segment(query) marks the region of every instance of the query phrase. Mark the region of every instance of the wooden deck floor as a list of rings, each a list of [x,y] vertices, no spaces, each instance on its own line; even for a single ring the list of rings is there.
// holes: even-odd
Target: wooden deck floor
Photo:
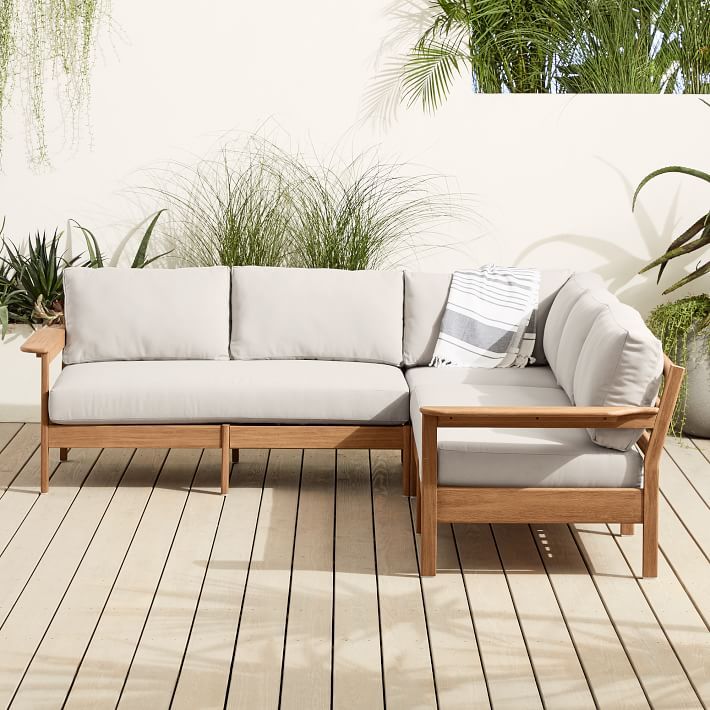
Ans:
[[[641,535],[621,538],[606,525],[441,526],[438,577],[420,579],[410,501],[400,495],[399,453],[374,451],[244,451],[232,474],[232,492],[226,499],[218,495],[218,451],[73,450],[69,463],[54,464],[50,494],[38,497],[38,426],[0,423],[0,707],[27,708],[85,707],[182,708],[443,708],[691,708],[710,703],[710,442],[670,443],[662,467],[660,576],[654,580],[640,580]]]

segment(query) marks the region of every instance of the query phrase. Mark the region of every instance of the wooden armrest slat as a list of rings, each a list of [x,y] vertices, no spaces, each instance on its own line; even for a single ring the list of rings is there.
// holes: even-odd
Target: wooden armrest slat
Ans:
[[[51,360],[63,350],[65,343],[65,327],[55,326],[44,327],[34,332],[21,347],[21,351],[34,354],[39,357],[46,356]]]
[[[467,407],[423,406],[420,411],[423,415],[437,418],[437,427],[493,427],[516,428],[618,428],[643,429],[653,426],[658,412],[657,407],[582,407],[570,406],[548,407]]]

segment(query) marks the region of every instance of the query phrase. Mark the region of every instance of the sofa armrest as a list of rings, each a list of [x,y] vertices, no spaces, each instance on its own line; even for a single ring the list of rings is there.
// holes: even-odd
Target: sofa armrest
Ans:
[[[618,428],[639,429],[652,428],[659,410],[655,407],[582,407],[570,406],[540,407],[471,407],[425,406],[420,409],[423,416],[435,418],[437,427],[492,427],[515,428]]]
[[[48,326],[35,331],[21,347],[21,351],[34,354],[38,357],[44,357],[48,362],[53,360],[64,349],[65,343],[65,330],[63,326]]]

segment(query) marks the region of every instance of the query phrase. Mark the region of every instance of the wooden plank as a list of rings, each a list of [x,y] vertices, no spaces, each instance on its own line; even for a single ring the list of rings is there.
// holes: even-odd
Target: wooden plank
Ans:
[[[20,423],[0,422],[0,455],[8,444],[20,430],[24,425]]]
[[[302,454],[300,450],[273,450],[270,454],[244,602],[237,640],[226,707],[270,709],[278,707],[285,631],[297,510]]]
[[[438,487],[437,492],[438,519],[442,522],[495,523],[562,522],[596,521],[607,522],[640,522],[642,518],[642,493],[640,489],[625,488],[484,488]]]
[[[379,600],[385,694],[387,707],[430,708],[436,707],[436,696],[421,588],[418,573],[416,547],[408,498],[402,495],[401,480],[401,462],[399,452],[371,451],[372,463],[376,550],[379,586]]]
[[[670,456],[664,454],[661,463],[662,467],[660,481],[662,495],[676,511],[680,511],[682,522],[700,548],[710,557],[710,526],[707,522],[710,518],[710,509],[708,505],[693,487]]]
[[[100,523],[84,557],[31,662],[13,703],[14,708],[53,708],[67,695],[77,669],[95,628],[153,488],[156,479],[167,454],[166,450],[145,450],[136,452]],[[85,487],[82,496],[89,491]]]
[[[615,540],[622,552],[629,568],[636,576],[642,591],[674,649],[684,669],[700,698],[707,704],[710,700],[710,636],[708,628],[663,555],[659,559],[659,574],[657,579],[645,579],[641,577],[641,536],[616,536]]]
[[[116,706],[121,690],[163,571],[186,501],[189,488],[201,454],[200,450],[172,450],[169,454],[100,618],[78,670],[68,697],[66,707],[94,708],[98,706]]]
[[[496,709],[541,708],[541,700],[521,629],[490,526],[480,525],[454,525],[455,540],[458,549],[470,606],[492,704]]]
[[[42,557],[77,495],[83,482],[100,454],[100,450],[86,450],[72,462],[62,465],[55,477],[58,486],[53,496],[39,496],[37,492],[37,483],[33,484],[34,493],[20,493],[8,499],[8,504],[17,502],[21,505],[27,501],[34,503],[24,518],[21,525],[10,539],[0,555],[0,625],[4,622]]]
[[[27,463],[39,445],[40,434],[38,424],[25,424],[17,434],[9,440],[4,447],[0,456],[0,498],[11,484],[20,471]],[[40,483],[38,471],[36,484]]]
[[[594,708],[594,701],[563,616],[547,576],[530,529],[527,525],[495,525],[493,529],[527,647],[544,703],[545,708]]]
[[[56,356],[63,349],[65,342],[65,331],[64,326],[45,326],[34,331],[30,337],[24,342],[20,348],[21,352],[31,353],[39,355],[43,354],[52,357]]]
[[[89,483],[80,490],[17,601],[6,615],[0,631],[0,706],[5,707],[11,702],[29,664],[69,586],[106,509],[129,462],[133,452],[129,450],[118,450],[101,454],[89,477]],[[41,512],[50,497],[42,497],[33,510]]]
[[[600,524],[584,524],[571,527],[586,558],[599,594],[614,622],[618,633],[651,705],[655,708],[691,708],[702,707],[684,671],[628,567],[607,526]]]
[[[693,443],[708,461],[710,461],[710,439],[697,438],[693,438],[692,441]]]
[[[438,528],[437,576],[433,577],[421,577],[439,704],[440,709],[468,707],[483,708],[491,706],[471,614],[453,536],[451,525],[441,524]],[[412,498],[410,504],[413,514],[416,503]]]
[[[331,692],[332,611],[333,597],[333,547],[335,492],[335,450],[305,450],[296,534],[281,695],[281,708],[300,708],[330,708]]]
[[[691,440],[685,439],[681,441],[670,436],[666,441],[665,447],[668,454],[704,501],[710,505],[710,464],[696,444]],[[661,475],[661,488],[663,488],[665,476]]]
[[[520,428],[584,428],[588,427],[645,429],[653,427],[658,411],[657,407],[592,406],[489,407],[426,406],[421,408],[422,415],[436,417],[438,427],[497,427]]]
[[[50,447],[59,447],[148,448],[165,448],[169,447],[190,448],[221,448],[221,434],[220,425],[49,425],[48,430]]]
[[[381,426],[364,425],[360,426],[318,425],[233,425],[230,429],[230,439],[232,448],[289,448],[364,449],[369,448],[392,449],[401,449],[403,445],[403,425]]]
[[[218,450],[205,450],[201,460],[153,602],[125,681],[118,706],[122,708],[169,707],[177,682],[184,651],[186,647],[215,537],[224,499],[220,494],[219,480],[222,452]]]
[[[366,708],[371,710],[384,707],[381,661],[375,558],[373,531],[370,469],[368,451],[338,451],[337,464],[334,617],[333,704],[334,709]]]
[[[615,630],[613,622],[609,617],[568,526],[550,524],[533,526],[534,535],[544,564],[574,642],[577,653],[589,680],[590,686],[598,705],[603,708],[647,708],[648,704],[638,679]]]
[[[231,492],[225,499],[224,506],[185,656],[173,699],[172,708],[186,710],[197,708],[223,709],[230,674],[235,643],[262,494],[268,450],[242,450],[239,463],[233,467]]]
[[[664,498],[660,498],[660,548],[683,585],[706,624],[710,625],[710,585],[706,582],[710,576],[710,564],[703,552],[689,534],[674,511],[670,507]]]

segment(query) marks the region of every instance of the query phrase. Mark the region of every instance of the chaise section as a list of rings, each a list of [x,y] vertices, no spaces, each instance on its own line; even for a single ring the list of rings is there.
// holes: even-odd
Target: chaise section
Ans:
[[[189,424],[209,423],[362,424],[390,425],[407,423],[409,417],[409,391],[401,369],[392,366],[369,363],[295,360],[275,361],[164,361],[87,363],[65,367],[49,395],[49,420],[56,424]]]
[[[621,487],[640,488],[642,484],[642,456],[636,448],[622,453],[603,448],[593,443],[584,429],[514,429],[481,427],[477,428],[443,428],[438,433],[438,486],[500,488],[617,488]],[[569,407],[570,402],[563,390],[557,386],[548,387],[499,385],[421,385],[413,388],[411,399],[411,421],[421,470],[422,434],[422,408],[435,406],[460,407]]]

